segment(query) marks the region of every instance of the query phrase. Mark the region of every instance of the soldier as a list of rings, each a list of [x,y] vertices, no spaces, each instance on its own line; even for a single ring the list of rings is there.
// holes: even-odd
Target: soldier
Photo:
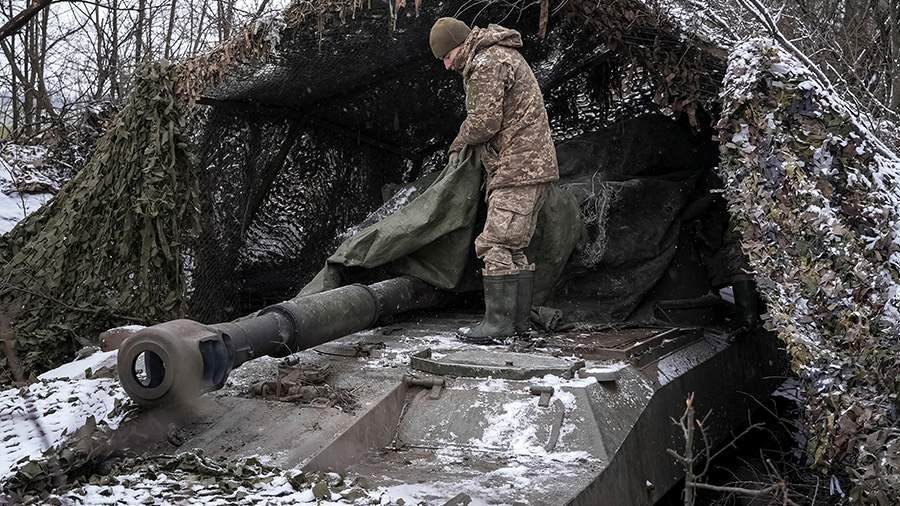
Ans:
[[[480,343],[528,330],[532,298],[534,265],[529,262],[524,253],[532,238],[537,218],[548,186],[559,179],[556,155],[542,96],[534,73],[517,49],[522,46],[521,35],[516,31],[492,24],[485,28],[470,28],[463,22],[454,18],[439,18],[430,31],[430,46],[435,57],[443,62],[446,69],[461,73],[465,87],[467,116],[449,150],[452,163],[465,145],[482,146],[482,161],[485,168],[488,209],[484,230],[475,240],[476,255],[484,261],[483,278],[486,310],[483,321],[461,335],[464,340]]]

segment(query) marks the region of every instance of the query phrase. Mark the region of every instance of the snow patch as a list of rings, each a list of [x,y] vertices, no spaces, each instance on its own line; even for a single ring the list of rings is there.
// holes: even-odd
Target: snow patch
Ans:
[[[4,450],[0,456],[0,482],[9,478],[20,466],[32,459],[37,459],[45,451],[64,442],[66,437],[85,425],[91,416],[98,423],[102,422],[114,430],[124,418],[123,410],[118,408],[130,401],[116,379],[101,378],[96,379],[62,380],[53,379],[39,382],[22,389],[12,388],[0,392],[0,440]],[[68,364],[53,371],[57,371],[73,364]]]
[[[366,363],[364,367],[369,368],[395,368],[408,366],[410,362],[410,355],[428,348],[432,350],[432,358],[440,358],[447,352],[459,350],[468,346],[454,335],[446,334],[435,334],[422,337],[410,336],[405,336],[394,342],[388,342],[386,347],[377,356],[359,358]]]
[[[117,350],[106,352],[102,352],[98,351],[84,358],[67,363],[44,373],[37,377],[41,380],[67,379],[76,380],[85,379],[87,370],[95,372],[103,368],[116,368]]]
[[[52,168],[43,166],[47,150],[42,146],[27,146],[8,143],[0,146],[0,234],[5,234],[19,222],[48,202],[60,186],[59,177]]]

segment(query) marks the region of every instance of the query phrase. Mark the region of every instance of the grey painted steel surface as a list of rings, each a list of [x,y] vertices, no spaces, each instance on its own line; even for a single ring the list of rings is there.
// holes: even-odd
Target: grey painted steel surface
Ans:
[[[395,498],[405,494],[407,504],[442,504],[463,492],[476,501],[500,503],[653,505],[682,478],[683,472],[665,450],[681,450],[684,444],[670,418],[680,416],[688,393],[694,392],[698,414],[713,409],[706,425],[713,444],[727,440],[729,432],[746,422],[747,412],[778,383],[784,365],[775,336],[762,331],[733,338],[716,330],[681,334],[669,345],[656,347],[634,360],[586,360],[573,379],[554,374],[517,380],[428,374],[410,367],[410,356],[429,348],[433,359],[505,366],[507,359],[537,368],[561,366],[560,360],[579,362],[570,352],[540,348],[510,356],[505,347],[468,345],[453,338],[456,329],[476,319],[445,316],[401,323],[353,334],[327,345],[351,348],[378,343],[370,355],[340,355],[303,351],[290,360],[331,369],[328,384],[354,391],[359,407],[353,411],[312,407],[257,398],[247,393],[249,383],[273,373],[280,362],[274,359],[256,360],[233,372],[225,388],[201,399],[208,411],[194,421],[183,422],[184,443],[175,448],[163,437],[156,447],[138,451],[157,454],[199,447],[209,455],[233,458],[254,455],[267,456],[274,464],[313,471],[332,470],[365,476],[372,485]],[[586,339],[585,334],[565,333],[566,339]],[[648,329],[648,337],[660,330]],[[634,336],[636,343],[647,337]]]
[[[338,470],[378,477],[379,484],[398,486],[424,482],[434,484],[435,493],[424,502],[440,504],[456,493],[503,503],[648,505],[656,502],[681,480],[684,472],[665,450],[682,450],[683,442],[671,419],[680,416],[686,397],[694,391],[699,414],[712,410],[707,426],[711,444],[721,444],[735,428],[746,421],[747,412],[755,406],[754,398],[767,396],[777,385],[785,366],[774,335],[761,331],[735,338],[709,331],[698,340],[694,334],[685,335],[680,346],[668,346],[652,360],[579,364],[577,378],[567,379],[556,376],[504,379],[458,375],[422,377],[443,379],[443,388],[436,398],[427,387],[409,387],[405,402],[398,402],[395,391],[391,397],[392,417],[381,408],[377,423],[397,427],[392,437],[370,447],[369,458],[359,460],[360,451],[351,452],[354,458],[333,460],[340,453],[326,449],[328,466],[322,466],[324,459],[313,458],[307,465],[308,470]],[[505,352],[473,345],[464,350],[443,354],[442,361],[464,356],[470,362],[490,363]],[[528,352],[532,365],[558,366],[558,359],[540,351]],[[347,429],[346,434],[371,433],[373,418],[365,417]]]
[[[440,293],[422,281],[409,277],[400,277],[370,285],[350,285],[311,295],[302,295],[264,309],[255,314],[233,322],[207,325],[184,319],[167,322],[143,329],[124,341],[119,353],[117,366],[121,383],[133,400],[145,407],[170,403],[190,404],[202,393],[222,388],[232,370],[246,362],[262,356],[283,357],[300,350],[307,349],[373,326],[380,318],[411,310],[436,306],[441,300]]]
[[[585,366],[583,360],[568,360],[540,355],[521,353],[476,350],[455,352],[439,358],[433,358],[431,349],[426,349],[410,356],[410,365],[413,369],[432,374],[459,377],[469,377],[498,378],[514,380],[524,380],[550,374],[571,378],[575,371]]]

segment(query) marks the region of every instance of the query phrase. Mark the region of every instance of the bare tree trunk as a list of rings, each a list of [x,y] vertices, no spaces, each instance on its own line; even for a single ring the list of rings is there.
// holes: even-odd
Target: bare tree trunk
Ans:
[[[12,120],[12,133],[14,134],[19,129],[20,123],[20,116],[21,110],[19,92],[19,76],[20,72],[15,57],[15,37],[10,37],[8,48],[1,38],[0,43],[3,43],[3,48],[8,60],[12,72],[11,81]],[[9,15],[11,19],[14,14],[13,0],[9,0]]]
[[[25,26],[23,52],[24,93],[24,100],[23,105],[24,117],[23,134],[27,136],[31,134],[33,126],[35,114],[34,107],[34,75],[31,63],[33,61],[31,55],[34,45],[34,40],[33,36],[35,23],[32,19]]]
[[[217,14],[217,29],[219,43],[230,38],[231,28],[231,23],[230,19],[233,15],[233,2],[230,0],[216,0]]]
[[[94,7],[94,24],[97,35],[97,88],[94,96],[94,100],[100,100],[106,93],[106,84],[108,80],[112,84],[112,58],[111,43],[107,34],[104,20],[100,18],[100,6]]]
[[[103,44],[105,36],[101,23],[99,3],[94,6],[91,18],[94,26],[95,38],[94,54],[97,73],[93,98],[97,101],[103,94],[103,90],[107,76],[107,70],[104,60],[104,46]]]
[[[900,8],[895,1],[888,1],[889,11],[889,19],[886,24],[889,31],[887,35],[889,42],[889,67],[891,74],[891,81],[889,93],[889,103],[888,107],[895,112],[900,113]]]
[[[145,28],[144,49],[144,55],[145,59],[154,59],[154,36],[153,34],[155,25],[156,11],[154,7],[153,0],[145,0],[146,4]]]
[[[13,77],[18,81],[23,97],[19,105],[19,117],[17,127],[14,131],[14,136],[31,136],[37,129],[37,124],[40,119],[40,107],[51,108],[49,100],[44,100],[38,92],[36,62],[39,66],[38,59],[34,56],[36,43],[36,27],[33,20],[27,25],[23,38],[23,49],[20,66],[12,46],[6,42],[13,42],[12,38],[0,41],[0,46],[11,65]]]
[[[119,75],[120,71],[119,44],[118,29],[119,31],[118,14],[118,0],[111,0],[111,21],[110,32],[111,36],[109,52],[110,54],[108,66],[110,75],[110,96],[113,101],[118,100],[121,96]]]
[[[262,0],[259,5],[255,13],[249,21],[255,21],[263,15],[265,11],[268,6],[269,0]]]
[[[220,43],[223,39],[224,11],[223,0],[216,0],[216,19],[217,39]]]
[[[12,132],[18,131],[20,120],[20,104],[18,79],[16,72],[12,72],[11,79],[11,95],[12,117]],[[16,65],[14,57],[8,60],[11,68]],[[14,54],[15,47],[13,44],[12,51]]]
[[[138,0],[138,10],[135,28],[135,67],[139,66],[142,60],[143,55],[144,29],[146,18],[146,0]]]
[[[201,44],[204,38],[205,23],[207,10],[209,5],[208,2],[210,0],[201,0],[202,4],[200,13],[200,17],[197,30],[195,33],[195,37],[191,53],[195,54],[199,52]]]
[[[193,36],[194,32],[195,12],[195,7],[194,0],[187,0],[188,4],[188,34]],[[189,40],[189,48],[191,44],[193,42]]]
[[[49,18],[49,11],[43,10],[39,17],[29,22],[26,34],[28,41],[28,46],[23,55],[24,62],[27,66],[26,74],[28,79],[26,113],[26,135],[31,135],[39,131],[45,116],[52,120],[56,120],[57,116],[45,84],[44,71],[46,61],[47,43],[47,30]]]
[[[41,16],[40,27],[38,59],[36,67],[37,72],[36,77],[38,92],[43,111],[49,119],[55,122],[58,118],[51,98],[46,86],[45,71],[46,67],[47,45],[49,17],[49,10],[44,9]]]
[[[170,0],[170,6],[167,30],[165,40],[164,57],[167,59],[171,59],[172,53],[172,39],[176,16],[176,10],[177,0]]]
[[[226,21],[225,40],[230,39],[232,34],[234,23],[234,14],[235,0],[226,0]]]
[[[32,0],[26,3],[26,8],[13,16],[12,5],[11,4],[10,19],[0,27],[0,40],[1,40],[19,31],[25,26],[39,13],[51,4],[55,0]]]

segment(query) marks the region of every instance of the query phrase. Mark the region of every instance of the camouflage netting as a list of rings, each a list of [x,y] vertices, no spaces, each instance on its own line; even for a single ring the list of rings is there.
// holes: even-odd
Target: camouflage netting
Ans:
[[[400,10],[394,18],[378,6],[353,12],[351,4],[329,4],[320,23],[318,14],[301,25],[294,24],[307,3],[286,10],[287,29],[281,31],[279,47],[263,65],[237,65],[230,78],[205,93],[200,102],[212,105],[200,143],[201,194],[210,197],[202,214],[216,218],[196,246],[196,272],[191,299],[193,313],[209,320],[229,318],[292,295],[318,271],[339,243],[338,238],[383,203],[382,187],[408,183],[443,166],[445,152],[464,115],[461,83],[432,57],[426,41],[434,18],[454,13],[462,3],[425,3],[418,10]],[[560,140],[608,124],[611,117],[625,117],[653,109],[651,89],[619,83],[626,70],[598,47],[561,24],[550,30],[543,42],[535,36],[538,9],[528,9],[518,18],[505,21],[522,31],[526,39],[526,57],[532,62],[546,95],[553,127]],[[479,20],[501,20],[509,11],[498,5],[482,11]],[[622,88],[629,98],[611,107],[610,92]],[[344,25],[338,21],[343,6]]]
[[[0,379],[10,381],[19,371],[24,378],[60,363],[107,328],[126,323],[150,323],[186,315],[205,322],[226,320],[295,294],[322,265],[342,234],[382,204],[385,184],[406,183],[442,165],[444,152],[464,114],[461,84],[431,57],[426,41],[433,18],[454,13],[461,3],[425,4],[417,11],[380,4],[364,9],[354,2],[295,3],[280,17],[254,23],[214,50],[178,64],[151,64],[136,76],[135,91],[102,139],[88,165],[51,203],[3,238],[4,281],[0,311],[12,319],[18,365],[13,371],[3,358]],[[504,22],[524,32],[529,56],[544,87],[554,127],[561,139],[655,108],[634,64],[625,69],[600,48],[564,25],[555,25],[541,42],[536,36],[539,9],[533,7]],[[482,20],[504,20],[510,11],[498,5],[477,12]],[[619,89],[622,96],[613,107],[610,92]]]
[[[847,464],[857,485],[851,494],[865,503],[890,504],[900,495],[900,432],[897,428],[897,397],[900,384],[900,257],[900,161],[866,131],[859,127],[849,106],[824,88],[809,70],[767,38],[746,42],[732,51],[723,94],[725,108],[718,126],[722,140],[721,171],[725,179],[731,213],[743,235],[743,244],[768,305],[768,323],[787,344],[795,370],[805,382],[810,405],[808,412],[814,435],[809,449],[819,467]]]
[[[187,452],[178,454],[135,459],[124,459],[108,469],[103,469],[86,479],[70,483],[64,483],[49,496],[26,495],[19,504],[28,505],[59,504],[148,504],[267,506],[306,504],[358,505],[381,504],[403,504],[403,500],[396,501],[385,488],[374,487],[367,478],[329,473],[306,473],[298,469],[282,469],[265,463],[253,457],[231,461],[226,459],[208,457],[199,452]]]
[[[203,229],[198,173],[193,162],[188,127],[199,91],[217,83],[236,61],[253,61],[268,53],[277,40],[270,37],[281,25],[271,20],[254,24],[213,51],[178,65],[163,62],[147,64],[136,72],[132,94],[100,139],[88,164],[47,204],[0,239],[0,277],[0,314],[12,321],[12,335],[4,336],[7,353],[0,358],[0,383],[27,378],[68,360],[82,346],[95,343],[99,332],[122,324],[155,322],[188,314],[190,303],[193,245]]]
[[[630,61],[641,66],[648,81],[652,84],[656,103],[673,111],[686,113],[693,127],[702,127],[702,120],[696,116],[704,107],[707,112],[718,110],[718,93],[724,72],[725,50],[700,37],[698,32],[687,31],[656,2],[633,0],[570,0],[568,12],[575,24],[583,26],[583,30],[599,43],[610,49],[623,61]],[[696,10],[698,6],[688,6],[687,10]],[[678,5],[676,0],[671,7]]]
[[[198,192],[196,179],[189,163],[182,115],[174,105],[175,67],[166,63],[147,66],[135,76],[135,93],[97,144],[97,151],[86,166],[49,204],[27,218],[3,238],[0,298],[4,314],[12,317],[19,364],[26,374],[47,369],[69,359],[74,351],[103,330],[123,323],[170,317],[184,311],[185,275],[182,266],[182,238],[197,229]],[[1,373],[8,382],[11,370],[5,356]]]
[[[150,64],[136,79],[136,90],[99,144],[90,162],[52,202],[2,239],[2,311],[13,318],[16,349],[26,375],[57,363],[107,327],[130,322],[150,323],[184,315],[204,321],[225,320],[294,294],[319,270],[343,234],[382,204],[384,183],[404,184],[443,165],[443,154],[464,115],[461,84],[432,58],[425,41],[434,18],[458,13],[464,2],[426,2],[396,11],[393,2],[362,7],[356,0],[297,1],[280,18],[257,22],[212,52],[176,65]],[[725,77],[727,51],[688,31],[655,3],[636,0],[569,1],[563,5],[568,21],[552,17],[545,39],[537,38],[541,6],[495,2],[464,10],[461,18],[481,24],[499,22],[524,32],[526,54],[542,84],[555,137],[560,141],[651,110],[684,117],[698,131],[709,133],[710,119],[718,119],[723,141],[722,170],[731,207],[770,310],[770,322],[791,350],[795,368],[810,388],[810,420],[818,435],[811,448],[820,465],[850,464],[862,495],[897,487],[896,447],[897,335],[889,326],[897,322],[897,201],[891,190],[897,162],[873,151],[873,137],[846,120],[852,116],[782,52],[757,41],[735,52]],[[12,371],[4,360],[0,379],[9,380]]]

